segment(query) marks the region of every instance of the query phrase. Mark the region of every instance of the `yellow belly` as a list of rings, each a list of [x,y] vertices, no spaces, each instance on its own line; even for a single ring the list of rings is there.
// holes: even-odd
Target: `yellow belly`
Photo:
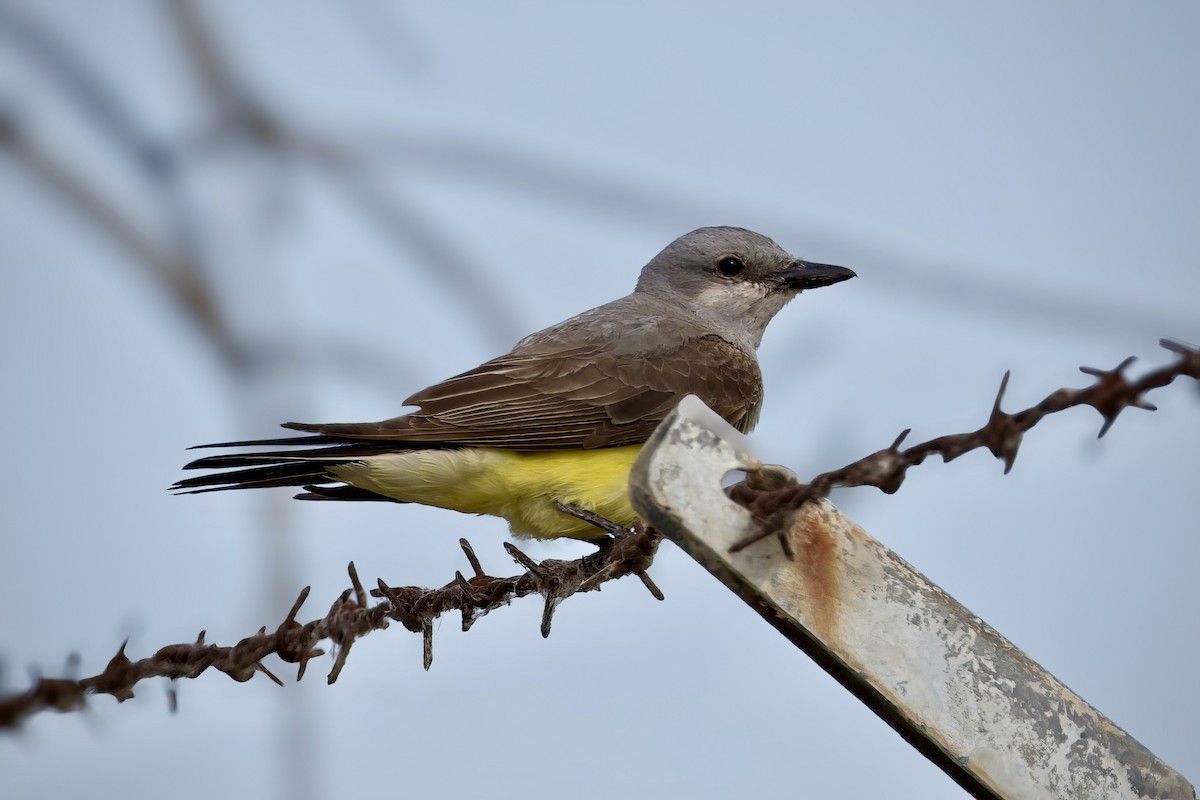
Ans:
[[[521,537],[591,539],[603,534],[598,528],[555,509],[554,501],[581,506],[625,527],[632,524],[635,514],[628,500],[628,474],[641,445],[612,448],[525,453],[489,448],[473,448],[413,451],[366,457],[361,461],[328,468],[331,473],[345,482],[391,498],[470,513],[498,516],[507,520],[514,535]]]

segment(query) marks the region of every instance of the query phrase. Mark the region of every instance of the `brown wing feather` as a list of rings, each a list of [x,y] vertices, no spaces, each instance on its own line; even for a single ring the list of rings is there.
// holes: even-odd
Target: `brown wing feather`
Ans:
[[[419,406],[421,410],[382,422],[316,425],[288,423],[288,428],[350,439],[493,447],[527,451],[579,447],[588,449],[642,443],[685,394],[696,394],[719,415],[745,431],[755,421],[762,396],[761,376],[755,358],[716,336],[703,336],[671,351],[649,356],[617,356],[591,347],[564,353],[519,352],[500,357],[413,395],[405,403]]]

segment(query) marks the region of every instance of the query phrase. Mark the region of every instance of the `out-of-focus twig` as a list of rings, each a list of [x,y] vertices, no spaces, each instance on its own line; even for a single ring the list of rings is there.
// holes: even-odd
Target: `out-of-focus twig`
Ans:
[[[62,92],[105,142],[132,167],[132,174],[156,195],[156,210],[164,215],[176,246],[187,254],[194,265],[203,266],[198,256],[199,236],[195,210],[181,184],[181,157],[177,149],[154,133],[124,96],[123,87],[104,77],[103,70],[94,69],[54,29],[12,2],[2,2],[0,6],[0,29],[8,34],[7,38],[50,83]]]
[[[719,204],[708,204],[610,177],[604,171],[554,163],[542,154],[527,153],[490,141],[443,135],[426,136],[402,130],[366,137],[350,137],[326,130],[318,136],[303,135],[297,126],[269,106],[223,44],[199,5],[189,0],[175,0],[165,5],[204,95],[210,100],[224,138],[299,162],[317,163],[328,178],[370,217],[390,243],[410,249],[431,268],[427,274],[447,286],[493,340],[512,341],[520,331],[509,311],[495,301],[497,295],[486,274],[452,238],[429,225],[428,214],[413,215],[414,204],[397,197],[398,180],[384,184],[380,167],[387,160],[411,173],[421,168],[441,175],[458,173],[476,182],[489,181],[558,205],[565,203],[627,223],[651,224],[656,231],[727,213]],[[1161,330],[1161,314],[1052,293],[1043,286],[1034,290],[990,280],[977,271],[944,268],[931,270],[887,254],[891,269],[876,275],[886,291],[913,292],[919,302],[967,307],[1000,317],[1103,333],[1113,330],[1115,320],[1124,331]],[[49,28],[28,14],[14,15],[10,6],[0,4],[0,20],[61,88],[159,183],[160,194],[181,247],[193,247],[198,230],[185,194],[178,191],[174,177],[187,165],[178,148],[167,148],[130,121],[132,116],[71,51],[56,44]],[[782,234],[812,241],[813,230],[797,230],[792,223],[781,219],[775,226]],[[341,154],[337,161],[324,160],[331,151]]]
[[[273,653],[285,662],[298,664],[297,680],[303,678],[308,662],[326,652],[316,646],[325,639],[334,642],[335,658],[326,680],[333,684],[341,672],[354,642],[373,631],[387,628],[392,620],[424,637],[423,657],[425,670],[431,667],[433,620],[449,611],[461,611],[464,632],[481,616],[526,595],[539,594],[545,599],[540,632],[548,637],[554,612],[563,599],[575,594],[599,589],[603,583],[636,574],[658,600],[663,596],[647,574],[661,537],[640,527],[612,539],[596,552],[572,561],[553,560],[535,561],[513,545],[505,542],[505,550],[526,572],[503,579],[486,575],[469,542],[459,540],[474,573],[469,579],[459,571],[447,585],[434,589],[406,586],[393,587],[380,580],[370,595],[382,600],[371,605],[352,562],[348,568],[351,586],[338,597],[324,617],[301,625],[296,618],[309,593],[308,586],[301,592],[285,620],[272,632],[264,628],[230,647],[207,644],[203,630],[194,642],[168,645],[149,657],[132,662],[125,653],[125,643],[100,674],[80,679],[39,679],[31,689],[22,694],[0,698],[0,729],[19,727],[25,718],[41,710],[71,711],[83,708],[88,694],[110,694],[120,702],[133,697],[133,686],[150,677],[196,678],[211,667],[242,683],[260,672],[282,686],[282,682],[262,662]]]
[[[139,124],[130,109],[96,71],[88,68],[71,48],[52,29],[13,3],[0,3],[0,28],[7,29],[8,39],[22,51],[34,65],[69,97],[105,139],[121,150],[148,175],[161,176],[172,171],[175,163],[172,153]]]
[[[342,196],[361,211],[364,218],[374,221],[379,232],[397,248],[410,251],[422,263],[437,266],[431,274],[453,291],[456,300],[470,308],[474,317],[484,322],[492,338],[504,342],[516,342],[523,332],[506,304],[495,302],[503,294],[490,275],[481,269],[449,235],[438,230],[437,225],[413,203],[403,201],[394,187],[384,188],[372,176],[373,170],[353,152],[330,140],[308,135],[301,135],[291,141],[291,146],[321,168],[330,185],[341,192]]]
[[[505,303],[496,302],[501,293],[492,285],[490,276],[416,211],[415,206],[398,201],[394,191],[385,191],[376,178],[374,168],[352,151],[329,138],[304,131],[249,88],[235,68],[218,37],[193,0],[174,0],[166,6],[203,92],[216,111],[223,130],[236,135],[241,142],[320,168],[325,178],[371,219],[392,245],[413,250],[430,269],[425,274],[447,286],[457,301],[469,309],[471,319],[480,323],[491,340],[516,341],[522,329]]]
[[[1081,389],[1058,389],[1034,406],[1012,414],[1001,411],[1000,407],[1009,379],[1009,372],[1004,375],[988,421],[983,427],[970,433],[942,436],[902,450],[900,446],[911,430],[904,430],[890,446],[841,468],[818,475],[807,483],[791,480],[779,488],[760,484],[753,473],[729,491],[731,497],[751,510],[764,524],[760,531],[737,542],[732,549],[736,551],[777,532],[778,515],[797,509],[810,501],[825,498],[834,487],[875,486],[889,494],[897,492],[909,468],[920,464],[930,455],[939,454],[945,463],[975,449],[985,448],[1005,463],[1005,473],[1011,469],[1024,433],[1050,414],[1085,405],[1096,409],[1104,419],[1099,435],[1103,437],[1124,408],[1156,409],[1142,398],[1149,390],[1169,385],[1176,377],[1187,376],[1200,381],[1200,348],[1163,338],[1159,344],[1179,356],[1174,363],[1152,371],[1136,380],[1126,378],[1123,371],[1135,360],[1131,356],[1109,371],[1081,366],[1081,371],[1096,378],[1092,386]]]
[[[119,209],[88,182],[26,136],[13,119],[0,119],[0,151],[6,151],[23,167],[88,220],[96,225],[131,256],[134,263],[142,267],[154,283],[162,287],[230,364],[241,364],[245,355],[226,325],[210,287],[188,261],[150,238]]]
[[[507,193],[519,193],[560,208],[564,206],[656,231],[725,217],[729,210],[718,202],[673,194],[590,166],[557,162],[543,153],[533,153],[495,141],[456,132],[425,133],[406,131],[343,134],[338,140],[342,149],[354,153],[363,167],[393,165],[408,171],[453,176],[479,183],[491,182]],[[1043,327],[1109,336],[1115,329],[1127,334],[1153,335],[1164,329],[1164,312],[1096,298],[1084,298],[1043,285],[1019,285],[962,264],[929,264],[926,258],[905,257],[893,251],[877,252],[860,242],[852,246],[864,264],[887,263],[889,269],[872,272],[871,285],[890,296],[904,295],[919,304],[967,309],[1010,322],[1016,320]],[[769,222],[773,235],[820,246],[811,227],[797,226],[792,219],[782,218]],[[827,247],[838,242],[827,233],[819,237]]]

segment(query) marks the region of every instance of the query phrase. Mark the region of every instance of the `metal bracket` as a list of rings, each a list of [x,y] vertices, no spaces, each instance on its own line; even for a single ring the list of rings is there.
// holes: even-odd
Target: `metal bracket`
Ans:
[[[722,492],[721,481],[732,470],[755,470],[764,466],[747,451],[743,437],[694,397],[688,397],[658,429],[638,457],[631,474],[631,500],[640,517],[681,547],[966,790],[979,798],[1164,798],[1196,800],[1191,784],[920,573],[824,501],[794,514],[784,528],[796,560],[786,559],[775,536],[732,554],[729,547],[760,524]]]

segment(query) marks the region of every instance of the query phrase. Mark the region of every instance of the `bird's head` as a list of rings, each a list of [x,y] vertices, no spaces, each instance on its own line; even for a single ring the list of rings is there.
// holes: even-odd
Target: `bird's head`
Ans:
[[[781,308],[802,291],[843,281],[856,276],[852,269],[810,262],[794,257],[766,236],[737,227],[708,227],[695,230],[680,237],[667,246],[643,268],[636,289],[676,305],[682,310],[698,316],[728,338],[757,347],[767,324]]]

